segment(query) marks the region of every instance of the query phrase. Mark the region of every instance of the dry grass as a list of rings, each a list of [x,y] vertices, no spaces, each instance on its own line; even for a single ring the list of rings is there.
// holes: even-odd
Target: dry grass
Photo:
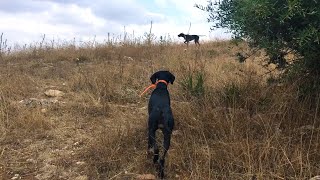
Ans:
[[[293,84],[269,85],[265,81],[269,75],[266,69],[259,65],[263,59],[263,53],[254,55],[245,63],[241,64],[236,61],[236,53],[243,50],[247,51],[247,47],[243,44],[237,47],[229,41],[205,43],[199,48],[192,46],[185,50],[185,46],[173,44],[157,45],[145,45],[125,44],[121,46],[103,45],[78,48],[71,46],[62,46],[58,48],[32,48],[2,56],[0,70],[0,176],[8,180],[16,174],[25,179],[72,179],[84,177],[91,179],[133,179],[139,174],[156,174],[150,159],[146,159],[146,141],[147,97],[139,98],[139,94],[149,83],[149,76],[157,70],[168,69],[176,75],[176,82],[169,87],[176,126],[168,156],[166,171],[169,179],[307,179],[320,174],[320,121],[318,117],[318,98],[300,100],[297,87]],[[46,97],[43,92],[48,89],[57,89],[66,93],[63,97],[55,98]],[[20,103],[34,97],[48,103]]]

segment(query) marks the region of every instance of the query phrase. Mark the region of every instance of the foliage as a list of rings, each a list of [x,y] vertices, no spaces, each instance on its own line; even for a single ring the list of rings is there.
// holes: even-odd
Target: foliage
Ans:
[[[287,53],[293,53],[302,57],[301,59],[306,69],[310,72],[315,72],[319,71],[320,63],[319,59],[320,55],[319,47],[320,49],[320,20],[320,3],[315,0],[306,1],[304,0],[224,0],[217,2],[208,1],[207,6],[198,5],[197,3],[196,7],[209,13],[208,21],[213,23],[212,29],[217,28],[227,28],[233,33],[236,38],[242,38],[247,40],[252,47],[257,47],[265,50],[269,56],[272,63],[276,63],[282,67],[286,65],[284,57]]]
[[[192,96],[199,97],[203,96],[205,91],[204,82],[204,73],[202,72],[197,72],[195,73],[189,73],[185,76],[180,84],[182,86],[183,90],[187,92],[187,94]]]

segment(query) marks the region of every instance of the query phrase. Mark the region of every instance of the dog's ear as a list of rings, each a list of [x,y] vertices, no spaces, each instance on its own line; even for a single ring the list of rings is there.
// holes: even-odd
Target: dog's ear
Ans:
[[[172,85],[175,80],[175,76],[174,75],[170,73],[169,81]]]
[[[159,77],[159,72],[157,72],[153,74],[150,78],[150,79],[153,85],[154,84],[155,84],[157,80]]]

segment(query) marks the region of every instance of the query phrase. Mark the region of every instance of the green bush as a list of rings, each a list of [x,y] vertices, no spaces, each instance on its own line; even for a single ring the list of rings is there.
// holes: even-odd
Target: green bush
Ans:
[[[202,72],[198,72],[194,73],[188,73],[183,79],[180,83],[181,87],[188,97],[192,96],[197,97],[201,97],[203,96],[205,92],[204,81],[204,73]]]
[[[241,95],[243,94],[242,90],[243,91],[239,86],[234,83],[233,83],[226,85],[223,89],[221,96],[223,102],[225,103],[226,107],[233,107],[236,105],[234,104],[239,104],[241,101]]]
[[[245,39],[251,47],[255,47],[265,49],[270,58],[270,61],[284,67],[286,63],[284,56],[288,53],[294,53],[301,57],[305,69],[309,72],[318,74],[320,70],[320,63],[319,59],[320,55],[320,7],[320,2],[313,0],[308,1],[304,0],[222,0],[218,2],[208,1],[207,6],[197,5],[195,6],[209,13],[208,21],[213,23],[212,29],[217,28],[227,28],[233,33],[235,37]]]

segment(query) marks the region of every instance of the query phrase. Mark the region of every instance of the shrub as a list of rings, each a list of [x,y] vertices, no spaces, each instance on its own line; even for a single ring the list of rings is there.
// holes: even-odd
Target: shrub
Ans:
[[[304,68],[311,72],[318,74],[320,67],[320,63],[319,59],[320,55],[320,33],[319,29],[320,23],[319,19],[320,17],[320,3],[317,1],[291,0],[221,0],[223,1],[215,2],[209,1],[207,6],[197,5],[195,6],[209,13],[208,21],[214,23],[211,29],[218,28],[227,28],[233,33],[236,38],[242,38],[247,40],[251,47],[257,47],[263,49],[265,49],[270,58],[270,61],[277,64],[282,67],[284,67],[286,63],[284,57],[288,52],[296,54],[303,57],[301,60],[304,64]]]
[[[194,73],[188,73],[183,79],[180,83],[180,84],[182,87],[182,88],[186,93],[187,97],[193,96],[197,97],[201,97],[203,96],[205,92],[204,81],[204,73],[202,72],[196,72]]]

